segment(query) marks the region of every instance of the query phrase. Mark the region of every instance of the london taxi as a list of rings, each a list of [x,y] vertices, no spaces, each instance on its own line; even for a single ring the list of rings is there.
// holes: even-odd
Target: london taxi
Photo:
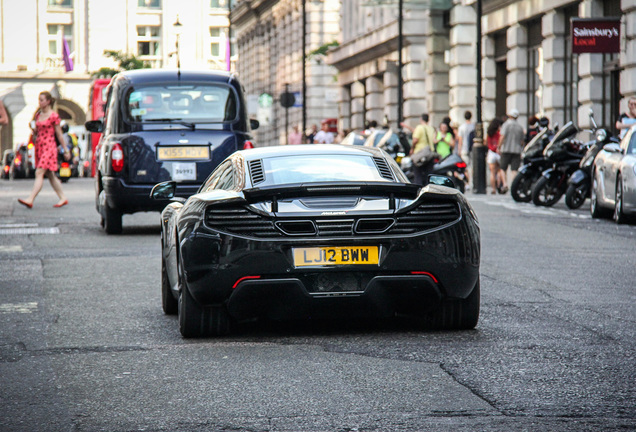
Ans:
[[[186,198],[195,193],[203,182],[219,163],[235,151],[252,147],[250,130],[258,128],[258,121],[248,119],[243,89],[236,76],[230,72],[212,71],[162,70],[143,69],[118,73],[107,87],[107,99],[104,119],[85,122],[86,130],[102,133],[96,153],[96,207],[101,216],[101,225],[109,235],[122,233],[122,215],[145,211],[161,211],[165,204],[149,198],[152,187],[157,183],[170,180],[177,181],[177,197]]]

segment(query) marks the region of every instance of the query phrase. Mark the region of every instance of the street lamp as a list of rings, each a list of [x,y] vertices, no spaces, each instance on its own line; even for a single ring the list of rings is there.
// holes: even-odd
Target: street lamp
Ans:
[[[177,68],[180,75],[180,63],[179,42],[179,38],[181,34],[183,29],[181,28],[184,26],[180,23],[178,14],[177,13],[176,21],[173,25],[175,34],[176,36],[176,42],[175,44],[177,60]]]

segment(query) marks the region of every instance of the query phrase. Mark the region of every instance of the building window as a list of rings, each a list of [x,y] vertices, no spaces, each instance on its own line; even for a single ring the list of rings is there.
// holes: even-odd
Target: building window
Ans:
[[[507,58],[506,54],[508,50],[507,45],[507,36],[505,31],[492,35],[494,36],[495,54],[496,67],[495,74],[495,116],[501,118],[507,114],[507,99],[508,95],[507,86]]]
[[[220,9],[220,8],[224,9],[228,9],[228,1],[230,5],[230,8],[232,8],[235,6],[236,0],[210,0],[210,8],[215,9]]]
[[[73,52],[73,45],[72,26],[68,25],[54,24],[47,25],[48,50],[49,56],[54,58],[61,57],[63,52],[63,40],[66,39],[70,52]]]
[[[137,26],[137,55],[141,57],[158,57],[160,54],[160,27],[156,26]]]
[[[56,7],[71,8],[72,6],[72,0],[48,0],[48,6],[51,7]]]
[[[221,27],[209,27],[210,37],[210,55],[215,58],[221,57],[222,53],[221,48],[222,43],[225,38],[224,37],[225,33],[223,32]]]
[[[138,0],[138,7],[147,8],[161,8],[161,0]]]

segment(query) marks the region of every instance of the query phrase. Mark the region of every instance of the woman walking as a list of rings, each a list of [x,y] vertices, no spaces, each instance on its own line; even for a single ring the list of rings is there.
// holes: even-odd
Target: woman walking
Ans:
[[[45,176],[48,178],[51,185],[58,196],[60,200],[53,206],[58,208],[68,204],[68,200],[64,194],[61,183],[55,174],[58,168],[58,152],[57,148],[56,137],[63,147],[65,160],[70,160],[70,151],[64,139],[60,124],[60,119],[57,113],[53,109],[55,100],[49,92],[44,91],[39,94],[39,108],[34,115],[33,120],[36,126],[31,125],[35,138],[35,153],[36,165],[35,182],[30,196],[26,200],[18,199],[19,203],[25,206],[29,209],[33,207],[33,203],[42,188]]]
[[[487,130],[487,148],[488,146],[487,162],[489,166],[490,174],[490,181],[492,190],[491,194],[502,193],[506,193],[508,189],[505,178],[504,172],[500,168],[500,155],[498,150],[498,146],[500,137],[501,120],[495,119],[489,123]]]

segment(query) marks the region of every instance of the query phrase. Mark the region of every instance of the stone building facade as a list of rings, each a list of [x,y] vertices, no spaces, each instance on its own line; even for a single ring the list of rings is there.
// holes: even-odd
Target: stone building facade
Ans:
[[[482,120],[486,122],[515,108],[521,113],[520,120],[524,125],[530,115],[542,114],[559,124],[572,120],[582,128],[589,127],[588,109],[593,109],[597,123],[612,127],[619,113],[625,111],[627,98],[636,94],[636,1],[630,0],[482,0]],[[403,111],[405,121],[414,126],[422,112],[429,112],[433,124],[437,124],[446,116],[459,123],[465,110],[476,111],[477,85],[476,0],[404,0],[403,21]],[[365,120],[379,120],[386,116],[392,128],[397,126],[397,49],[398,25],[397,1],[351,0],[342,3],[340,18],[342,31],[340,46],[329,51],[328,62],[338,69],[338,83],[340,87],[339,120],[343,128],[361,129]],[[571,54],[570,18],[621,17],[621,49],[619,54]]]
[[[104,56],[104,50],[119,51],[136,56],[151,63],[153,67],[176,67],[176,48],[177,28],[173,25],[178,19],[181,24],[179,40],[179,56],[182,68],[226,69],[226,53],[229,19],[228,0],[107,0],[36,0],[32,1],[6,0],[0,2],[0,98],[5,103],[11,123],[1,129],[1,152],[28,139],[30,132],[28,124],[37,107],[37,98],[40,91],[50,91],[58,100],[57,111],[71,125],[84,123],[88,107],[90,86],[93,80],[91,74],[103,67],[117,67],[113,60]],[[74,65],[72,72],[66,72],[61,49],[66,38]],[[235,47],[231,52],[231,67],[235,68],[237,57]]]
[[[298,99],[295,105],[286,109],[281,106],[280,95],[286,91],[301,97],[303,84],[302,69],[303,29],[302,0],[239,0],[231,14],[232,27],[235,32],[240,60],[237,65],[239,76],[246,91],[250,115],[258,118],[261,124],[255,132],[255,139],[258,146],[283,144],[287,142],[287,135],[294,125],[302,129],[303,115],[302,103],[305,104],[307,129],[314,123],[320,128],[321,120],[338,117],[338,88],[335,68],[326,64],[324,56],[313,52],[339,39],[340,35],[338,17],[340,0],[306,1],[306,34],[305,51],[308,55],[305,63],[306,101]]]

